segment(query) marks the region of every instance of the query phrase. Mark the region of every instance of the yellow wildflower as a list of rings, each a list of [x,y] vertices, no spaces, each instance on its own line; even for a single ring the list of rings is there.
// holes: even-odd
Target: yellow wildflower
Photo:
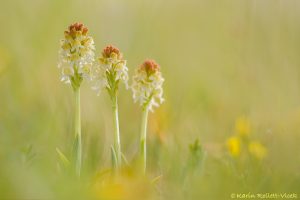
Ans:
[[[236,120],[235,129],[236,131],[239,135],[244,136],[248,136],[250,133],[250,124],[249,120],[245,117],[240,117]]]
[[[266,147],[259,142],[257,141],[253,141],[249,143],[248,149],[250,153],[251,154],[258,159],[260,159],[260,160],[266,157],[267,153],[267,151]]]
[[[131,169],[123,169],[119,175],[114,180],[110,179],[112,177],[107,177],[102,175],[102,176],[97,178],[95,183],[92,188],[92,194],[95,199],[116,200],[138,200],[142,199],[145,200],[149,199],[153,199],[154,192],[154,186],[146,177],[141,177]]]
[[[227,140],[227,147],[230,154],[235,157],[239,156],[241,151],[241,142],[239,138],[235,136],[231,137]]]

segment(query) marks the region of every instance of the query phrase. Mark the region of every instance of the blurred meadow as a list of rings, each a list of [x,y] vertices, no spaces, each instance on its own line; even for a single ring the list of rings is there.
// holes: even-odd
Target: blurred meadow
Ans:
[[[0,199],[182,199],[212,199],[220,200],[231,199],[231,194],[266,193],[295,193],[300,194],[300,1],[290,0],[240,1],[164,0],[86,0],[13,0],[0,2],[0,21],[1,25],[0,38]],[[161,70],[165,78],[164,89],[165,102],[149,116],[148,137],[148,170],[146,179],[135,174],[134,169],[128,167],[125,178],[119,186],[102,183],[111,164],[110,146],[113,139],[111,103],[107,93],[97,96],[88,82],[84,82],[81,91],[83,154],[82,179],[78,180],[62,167],[57,147],[68,157],[71,153],[73,138],[73,93],[70,86],[60,82],[60,71],[57,67],[59,44],[67,27],[77,21],[84,23],[89,29],[89,34],[94,38],[97,57],[106,45],[111,44],[118,46],[127,61],[130,77],[145,58],[154,58],[161,66]],[[133,103],[131,91],[122,86],[119,95],[119,108],[122,150],[131,165],[138,155],[141,108]]]

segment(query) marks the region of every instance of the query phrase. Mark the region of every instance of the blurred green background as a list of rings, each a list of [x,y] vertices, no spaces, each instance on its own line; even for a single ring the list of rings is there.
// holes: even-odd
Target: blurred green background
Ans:
[[[148,152],[149,173],[152,178],[163,175],[155,187],[154,199],[230,199],[231,193],[258,193],[275,192],[300,193],[300,13],[300,1],[288,0],[251,0],[247,1],[179,0],[86,0],[13,0],[0,3],[0,80],[0,199],[86,199],[90,190],[81,188],[74,180],[61,172],[56,147],[69,156],[73,140],[73,96],[71,87],[59,81],[60,72],[57,67],[59,43],[64,31],[70,24],[78,21],[84,23],[89,29],[89,34],[94,38],[97,56],[108,43],[119,47],[127,60],[130,76],[145,58],[153,58],[159,63],[165,80],[164,89],[165,103],[150,116]],[[87,183],[91,182],[97,172],[110,167],[110,146],[112,142],[112,118],[110,101],[106,93],[98,97],[90,88],[90,83],[84,82],[82,89],[82,124],[84,160],[83,169]],[[133,103],[131,92],[121,86],[119,99],[122,149],[130,162],[137,155],[141,111],[138,105]],[[263,160],[250,161],[241,157],[231,157],[226,147],[226,140],[235,134],[235,120],[242,116],[246,117],[250,124],[250,136],[265,146],[267,154]],[[201,146],[200,165],[189,164],[190,158],[198,160],[188,146],[198,138]]]

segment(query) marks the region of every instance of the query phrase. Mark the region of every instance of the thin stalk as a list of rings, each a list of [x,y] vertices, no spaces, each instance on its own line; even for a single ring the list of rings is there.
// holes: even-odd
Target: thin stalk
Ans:
[[[141,129],[140,146],[141,149],[140,149],[142,164],[142,168],[144,173],[146,172],[146,168],[147,152],[146,147],[147,127],[148,109],[147,107],[144,107],[142,113],[142,120]]]
[[[74,122],[75,128],[75,140],[76,162],[76,173],[78,177],[80,176],[82,159],[82,152],[81,133],[81,120],[80,101],[80,89],[78,86],[78,88],[74,90],[75,96],[75,124]]]
[[[120,135],[119,127],[118,110],[118,105],[117,98],[116,96],[113,100],[113,107],[112,105],[113,111],[113,117],[114,135],[114,148],[116,155],[116,168],[118,169],[120,167],[121,163],[121,152]]]

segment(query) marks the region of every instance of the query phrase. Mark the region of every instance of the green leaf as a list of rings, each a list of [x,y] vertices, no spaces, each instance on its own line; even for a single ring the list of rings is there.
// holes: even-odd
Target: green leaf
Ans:
[[[56,148],[56,151],[60,159],[64,166],[65,167],[67,168],[68,166],[69,168],[70,162],[65,155],[61,152],[59,148]]]
[[[81,147],[82,149],[81,144],[81,140],[80,136],[77,135],[79,134],[76,134],[73,146],[73,152],[72,159],[72,163],[75,168],[77,175],[80,176],[81,166],[81,161],[82,157],[81,152],[82,152]]]
[[[123,153],[121,153],[121,157],[124,162],[128,167],[129,165],[129,163],[127,159]]]
[[[116,153],[113,146],[111,146],[111,150],[112,162],[112,168],[115,169],[117,168],[117,158]]]
[[[100,180],[104,178],[104,176],[109,175],[112,171],[112,169],[103,169],[105,170],[98,171],[95,176],[94,180],[97,181],[102,181]]]
[[[72,152],[72,160],[75,162],[77,159],[78,149],[79,151],[78,147],[79,149],[79,140],[78,135],[76,135],[74,140]]]
[[[153,184],[156,184],[162,177],[164,175],[160,175],[156,177],[151,180],[152,185]]]
[[[33,145],[31,144],[25,147],[22,147],[21,150],[22,157],[22,161],[27,164],[31,164],[32,160],[36,157],[36,153],[33,150]]]
[[[189,147],[190,152],[189,157],[187,163],[187,168],[190,170],[194,170],[198,168],[201,170],[202,170],[205,157],[206,157],[206,152],[204,151],[203,150],[201,145],[198,139],[197,139],[193,142],[195,143],[190,144]]]

